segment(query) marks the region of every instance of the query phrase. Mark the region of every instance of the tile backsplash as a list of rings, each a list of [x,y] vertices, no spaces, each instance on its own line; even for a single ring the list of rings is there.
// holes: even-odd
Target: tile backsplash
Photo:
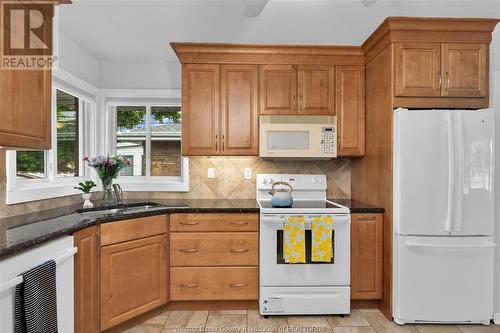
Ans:
[[[191,157],[189,161],[190,179],[190,192],[124,192],[125,199],[227,199],[255,199],[255,173],[287,173],[310,174],[326,174],[328,182],[328,198],[350,198],[351,180],[351,159],[338,158],[333,160],[315,161],[299,161],[265,160],[254,157]],[[0,217],[4,217],[22,214],[32,211],[36,211],[64,206],[80,202],[81,196],[77,195],[12,205],[5,205],[6,182],[5,167],[5,150],[1,149],[0,154]],[[248,167],[252,168],[252,180],[244,180],[244,169]],[[215,178],[207,179],[207,170],[210,166],[215,169]]]

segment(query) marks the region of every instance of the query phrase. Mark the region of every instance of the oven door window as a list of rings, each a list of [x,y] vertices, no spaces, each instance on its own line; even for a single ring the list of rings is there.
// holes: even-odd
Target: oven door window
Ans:
[[[333,254],[331,262],[316,262],[312,261],[312,234],[311,230],[305,230],[305,237],[306,259],[306,264],[334,264],[335,254],[335,241],[334,243],[335,230],[332,231],[332,248],[333,246],[332,252]],[[285,261],[283,253],[284,245],[284,239],[283,230],[277,230],[277,249],[276,247],[277,255],[277,264],[284,264],[289,265]],[[297,265],[296,263],[292,265]]]

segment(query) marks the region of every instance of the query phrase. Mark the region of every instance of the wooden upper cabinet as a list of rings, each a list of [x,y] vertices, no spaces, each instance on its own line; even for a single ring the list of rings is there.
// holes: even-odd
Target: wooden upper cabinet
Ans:
[[[335,92],[334,88],[335,84],[335,66],[298,65],[298,98],[299,102],[298,111],[300,114],[325,115],[335,115],[335,106],[334,102],[335,98]]]
[[[222,144],[221,155],[258,155],[258,65],[221,65],[221,125]]]
[[[440,70],[440,59],[441,47],[440,43],[408,43],[404,42],[395,44],[395,96],[402,96],[439,97],[441,94],[441,86],[442,82]]]
[[[382,299],[382,259],[383,237],[382,233],[383,229],[383,214],[351,214],[351,299],[360,300]]]
[[[278,114],[297,114],[297,68],[293,65],[260,65],[260,114],[265,114],[269,115]]]
[[[1,68],[0,73],[0,146],[22,148],[51,149],[51,105],[52,83],[52,73],[50,69],[41,69],[29,70],[19,69],[9,70]],[[52,13],[44,13],[44,24],[41,32],[45,36],[42,40],[47,41],[52,33]],[[9,27],[3,27],[6,36],[10,31]],[[46,56],[51,56],[47,51]]]
[[[167,234],[129,241],[102,247],[101,251],[100,272],[100,307],[101,331],[109,328],[166,303],[167,299],[167,287],[169,283],[167,278],[168,256]]]
[[[219,65],[203,64],[188,64],[183,66],[182,71],[182,151],[183,155],[215,155],[219,154],[220,148],[219,127],[220,91]]]
[[[485,44],[471,44],[458,43],[454,44],[441,44],[443,82],[442,91],[442,96],[459,97],[483,97],[487,96],[488,69],[488,46]]]
[[[338,139],[338,156],[363,156],[365,149],[365,77],[364,66],[336,66],[336,106]]]
[[[98,263],[99,255],[99,249],[98,226],[93,226],[79,231],[74,234],[74,244],[78,249],[74,259],[74,299],[75,333],[95,333],[100,332],[99,325],[99,286],[98,282],[99,272],[99,267]]]

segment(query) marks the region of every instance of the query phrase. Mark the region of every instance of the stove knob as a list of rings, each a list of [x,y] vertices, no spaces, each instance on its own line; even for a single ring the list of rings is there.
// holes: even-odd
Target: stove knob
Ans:
[[[316,179],[314,178],[312,178],[312,183],[315,184],[316,183]]]
[[[267,183],[267,179],[264,178],[262,181],[262,182],[265,186]]]
[[[317,181],[320,185],[322,183],[322,179],[318,178]]]

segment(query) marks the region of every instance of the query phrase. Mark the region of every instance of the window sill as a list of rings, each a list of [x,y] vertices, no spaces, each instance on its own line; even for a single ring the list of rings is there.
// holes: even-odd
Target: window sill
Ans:
[[[70,181],[48,182],[37,182],[22,184],[17,183],[20,186],[15,189],[6,191],[6,204],[8,205],[55,198],[66,196],[81,194],[81,191],[74,189],[82,179],[77,178]]]

